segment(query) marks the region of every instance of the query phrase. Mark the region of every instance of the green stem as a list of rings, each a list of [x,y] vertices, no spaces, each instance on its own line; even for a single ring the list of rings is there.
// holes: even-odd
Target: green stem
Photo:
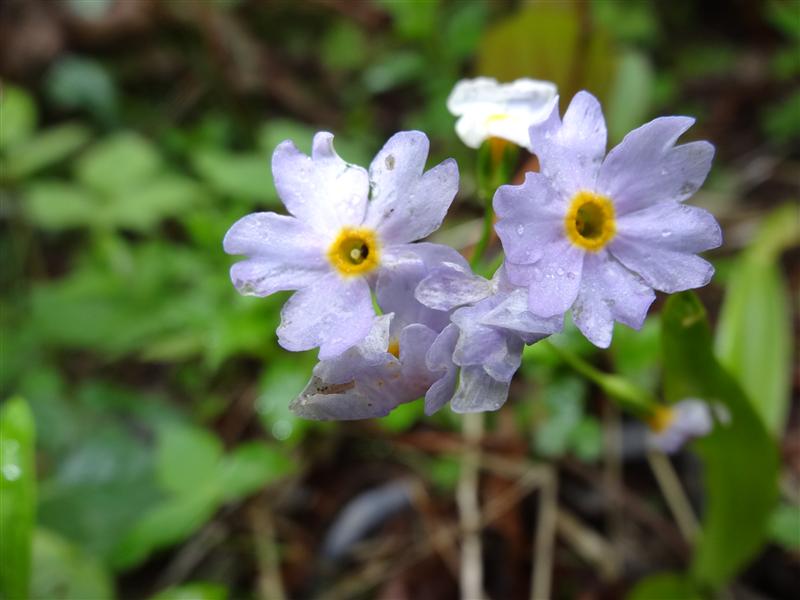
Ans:
[[[484,204],[484,214],[482,232],[481,236],[473,251],[470,261],[470,265],[473,270],[477,270],[490,241],[493,228],[493,224],[494,216],[491,199],[491,195],[486,196],[482,193]]]
[[[618,403],[620,407],[640,417],[648,417],[659,403],[657,399],[652,393],[621,376],[603,372],[598,369],[573,352],[561,346],[554,344],[548,339],[542,342],[550,348],[567,364],[586,378],[593,382]]]

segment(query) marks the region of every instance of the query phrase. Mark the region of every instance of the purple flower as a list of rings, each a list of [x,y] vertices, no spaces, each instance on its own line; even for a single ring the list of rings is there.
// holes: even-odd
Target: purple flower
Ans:
[[[670,454],[677,452],[688,440],[704,436],[710,432],[713,426],[712,412],[708,404],[700,399],[688,398],[670,406],[663,405],[657,408],[648,423],[651,430],[648,437],[648,443],[653,447]],[[720,415],[722,421],[726,420],[727,410]]]
[[[336,357],[321,361],[315,366],[312,378],[290,407],[296,415],[306,418],[328,420],[360,419],[384,416],[397,406],[425,395],[425,413],[431,414],[443,406],[452,396],[455,384],[456,370],[452,363],[455,328],[448,327],[450,313],[425,306],[415,299],[414,291],[418,283],[430,273],[433,268],[441,265],[468,268],[465,260],[452,248],[435,244],[421,243],[415,245],[415,253],[405,255],[379,275],[376,286],[376,295],[381,308],[391,312],[374,318],[371,331],[365,339]]]
[[[714,217],[703,209],[682,204],[706,180],[715,148],[705,140],[675,146],[677,139],[695,122],[689,117],[660,117],[630,133],[606,156],[606,127],[598,100],[585,91],[575,96],[561,121],[556,107],[548,119],[530,128],[532,149],[540,161],[541,173],[527,173],[523,185],[499,187],[493,205],[500,218],[495,227],[505,249],[508,278],[515,284],[529,288],[529,311],[545,318],[571,310],[575,325],[599,348],[610,345],[614,320],[639,329],[654,298],[654,289],[670,293],[706,285],[713,274],[713,266],[695,254],[721,245],[721,231]]]
[[[447,335],[448,347],[452,355],[449,371],[454,379],[456,368],[460,368],[459,384],[450,406],[456,412],[474,412],[497,409],[505,403],[512,377],[520,366],[523,347],[560,330],[564,319],[559,315],[548,318],[537,317],[528,311],[526,290],[510,285],[501,266],[491,281],[475,275],[466,267],[455,265],[445,265],[434,271],[418,285],[416,293],[417,299],[429,306],[445,310],[457,307],[451,318],[452,324],[439,337]],[[427,362],[432,366],[431,353]]]
[[[370,333],[375,315],[369,287],[387,271],[414,261],[417,244],[411,244],[438,229],[458,188],[458,170],[451,158],[424,173],[429,143],[422,132],[409,131],[393,135],[374,159],[368,171],[342,161],[333,148],[333,134],[322,132],[315,134],[311,157],[299,152],[291,141],[282,142],[273,153],[272,166],[276,188],[290,216],[273,213],[255,213],[242,218],[231,227],[224,239],[224,251],[249,257],[231,267],[231,279],[242,294],[265,296],[281,290],[298,290],[283,307],[278,335],[281,346],[295,352],[320,346],[319,359],[333,358],[362,340]]]

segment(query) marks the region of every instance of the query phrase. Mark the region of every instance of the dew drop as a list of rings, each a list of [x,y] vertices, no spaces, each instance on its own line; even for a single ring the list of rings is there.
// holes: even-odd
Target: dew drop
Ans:
[[[667,229],[665,229],[661,231],[661,236],[665,238],[669,237],[672,235],[672,231]]]
[[[516,229],[517,234],[521,237],[524,233],[525,228],[524,225],[520,224],[519,224]]]
[[[14,481],[18,479],[21,475],[21,470],[19,466],[15,464],[7,464],[2,467],[2,477],[8,481]]]
[[[288,439],[291,435],[293,428],[292,424],[289,421],[281,419],[274,423],[271,429],[272,435],[278,440],[282,441]]]
[[[556,272],[558,276],[564,276],[565,272],[564,269],[559,267],[560,268],[557,268]]]

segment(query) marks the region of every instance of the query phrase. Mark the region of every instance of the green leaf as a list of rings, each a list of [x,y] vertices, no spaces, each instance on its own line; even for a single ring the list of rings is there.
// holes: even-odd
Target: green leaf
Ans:
[[[220,584],[204,582],[192,582],[177,586],[171,587],[153,596],[150,600],[226,600],[228,597],[228,592],[226,588]]]
[[[53,180],[36,180],[25,188],[25,200],[24,209],[31,222],[44,229],[57,231],[64,229],[89,226],[97,222],[98,214],[97,200],[93,193],[80,186],[65,181]]]
[[[420,39],[432,35],[436,27],[439,0],[427,0],[423,2],[408,2],[404,0],[379,0],[380,5],[391,14],[396,32],[402,37],[409,39]]]
[[[214,476],[215,482],[219,489],[223,500],[228,501],[240,499],[256,491],[268,483],[284,476],[294,471],[296,467],[294,463],[282,449],[268,446],[259,442],[249,442],[239,446],[231,453],[225,457]]]
[[[664,573],[651,576],[639,581],[632,591],[626,596],[627,600],[702,600],[702,596],[695,587],[691,579],[684,575],[671,573]]]
[[[616,373],[630,380],[648,391],[654,392],[660,379],[661,345],[661,329],[659,319],[655,316],[646,320],[642,328],[638,331],[617,323],[614,328],[613,341],[610,349]]]
[[[785,503],[778,506],[773,512],[770,518],[769,527],[770,536],[773,541],[783,546],[788,550],[796,552],[800,550],[800,505],[794,505]]]
[[[35,129],[38,116],[35,101],[24,89],[5,83],[0,91],[0,151],[9,149],[23,142],[31,136]]]
[[[284,444],[295,445],[303,439],[307,430],[312,426],[312,421],[295,417],[289,410],[289,404],[304,388],[316,358],[311,354],[302,355],[298,363],[298,358],[271,361],[265,371],[260,385],[261,390],[256,401],[256,408],[264,428],[274,438]]]
[[[692,572],[697,581],[704,586],[719,587],[736,574],[760,550],[777,493],[778,455],[774,441],[736,381],[719,365],[713,354],[710,332],[704,308],[695,295],[689,291],[669,297],[662,313],[665,396],[670,403],[690,397],[701,398],[712,406],[722,405],[729,415],[729,423],[716,423],[712,433],[694,444],[704,462],[705,487],[707,499],[702,532],[692,563]]]
[[[778,435],[783,431],[788,410],[790,395],[792,355],[792,324],[788,286],[783,277],[778,262],[780,252],[800,239],[800,223],[796,217],[797,206],[788,205],[774,211],[763,223],[754,241],[731,268],[726,293],[719,320],[715,348],[720,361],[736,376],[755,409],[773,434]]]
[[[68,55],[56,61],[50,70],[45,81],[46,92],[55,105],[67,110],[84,109],[102,120],[108,120],[115,114],[117,102],[116,89],[110,73],[102,64],[95,60]]]
[[[87,128],[81,125],[68,123],[44,131],[28,139],[22,144],[15,146],[14,150],[5,160],[5,176],[14,180],[23,179],[62,161],[77,151],[89,141],[91,134]]]
[[[649,114],[652,98],[652,91],[654,87],[655,73],[647,55],[637,51],[628,51],[621,54],[618,63],[617,72],[606,109],[606,115],[608,126],[609,142],[614,143],[620,140],[630,131],[644,122]]]
[[[585,379],[573,376],[560,377],[549,383],[544,389],[542,397],[543,407],[545,414],[544,421],[537,427],[534,440],[536,451],[542,455],[550,457],[564,455],[570,448],[572,439],[584,416],[584,404],[587,389]]]
[[[158,152],[151,142],[135,132],[121,132],[96,144],[80,157],[76,166],[76,175],[84,185],[94,190],[113,193],[136,190],[162,168],[162,160]]]
[[[159,481],[164,489],[178,495],[191,494],[200,488],[215,484],[214,475],[219,467],[222,456],[222,445],[214,435],[200,428],[182,425],[170,425],[164,427],[160,433],[157,455],[157,470]]]
[[[0,503],[0,561],[0,596],[10,599],[27,597],[31,570],[31,553],[32,535],[35,519],[36,472],[35,467],[35,437],[33,415],[24,399],[16,397],[5,402],[0,410],[0,495],[3,499]]]
[[[413,401],[398,406],[385,417],[378,420],[380,427],[392,432],[401,432],[409,430],[418,422],[424,418],[424,403],[421,401]]]
[[[217,508],[213,488],[208,486],[192,493],[190,489],[184,495],[174,497],[161,503],[147,511],[137,520],[116,545],[111,560],[115,568],[122,569],[131,567],[141,562],[153,551],[171,546],[184,540],[194,533],[209,520]]]
[[[192,156],[192,163],[196,171],[217,193],[233,198],[252,202],[259,201],[274,205],[278,205],[278,198],[274,186],[271,171],[269,155],[233,153],[220,150],[203,149]]]
[[[112,197],[107,210],[107,220],[117,226],[130,229],[146,231],[151,229],[166,217],[177,216],[188,210],[204,196],[201,187],[191,179],[173,174],[158,175],[134,188],[128,189]]]
[[[115,596],[111,577],[100,563],[85,553],[81,549],[54,533],[43,529],[36,529],[33,547],[33,562],[34,566],[31,584],[31,600],[73,600],[77,599],[110,600]]]

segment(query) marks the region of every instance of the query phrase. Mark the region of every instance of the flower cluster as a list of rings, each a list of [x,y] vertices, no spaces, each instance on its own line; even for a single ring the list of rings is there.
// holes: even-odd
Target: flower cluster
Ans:
[[[455,88],[448,105],[460,118],[457,131],[468,145],[477,146],[489,136],[499,136],[529,148],[539,158],[540,172],[526,174],[522,185],[501,185],[492,200],[505,259],[490,281],[475,274],[456,249],[420,241],[439,227],[458,190],[458,169],[451,158],[426,171],[429,141],[422,132],[401,132],[391,137],[366,170],[343,161],[334,151],[332,134],[317,133],[308,157],[287,140],[276,148],[272,162],[276,189],[289,214],[255,213],[234,223],[224,239],[225,252],[248,256],[231,268],[232,281],[240,293],[265,296],[280,290],[296,290],[282,309],[278,338],[284,348],[295,351],[319,348],[319,360],[307,385],[290,407],[296,414],[309,419],[356,419],[384,416],[397,406],[422,397],[429,415],[448,403],[455,412],[493,411],[504,404],[524,347],[561,330],[566,313],[589,340],[601,348],[610,345],[614,321],[639,329],[658,290],[672,292],[706,285],[714,269],[696,254],[721,244],[720,229],[711,214],[682,203],[699,188],[709,171],[714,149],[708,142],[675,143],[694,121],[685,117],[661,117],[633,131],[606,155],[606,127],[598,100],[584,91],[576,95],[561,119],[554,86],[529,79],[505,86],[484,78]]]

